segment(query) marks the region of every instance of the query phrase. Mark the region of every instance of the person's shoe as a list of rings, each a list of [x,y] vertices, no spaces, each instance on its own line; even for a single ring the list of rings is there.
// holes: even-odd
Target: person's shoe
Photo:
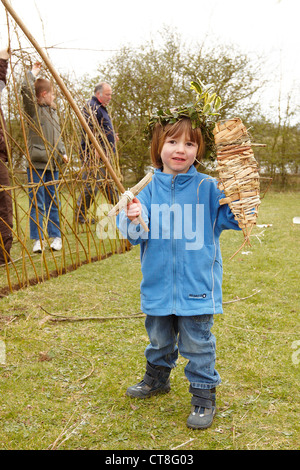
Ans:
[[[50,246],[50,248],[54,250],[54,251],[58,251],[62,249],[62,241],[60,237],[55,237]]]
[[[33,253],[42,253],[44,249],[44,243],[42,240],[42,245],[40,241],[41,240],[35,240],[33,247]]]
[[[205,429],[211,426],[213,421],[214,416],[216,412],[216,388],[207,390],[190,387],[190,391],[193,395],[191,401],[192,406],[190,415],[187,420],[187,426],[192,429]]]
[[[171,369],[166,367],[154,366],[147,362],[146,368],[146,372],[142,381],[135,385],[128,388],[125,395],[132,397],[137,398],[146,398],[158,394],[167,393],[171,390],[169,377]]]

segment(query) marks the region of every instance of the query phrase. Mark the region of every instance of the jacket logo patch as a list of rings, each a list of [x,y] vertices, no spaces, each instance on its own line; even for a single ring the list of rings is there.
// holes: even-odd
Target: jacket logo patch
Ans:
[[[206,298],[206,294],[205,293],[203,294],[189,294],[189,298],[197,299],[204,298],[202,299]]]

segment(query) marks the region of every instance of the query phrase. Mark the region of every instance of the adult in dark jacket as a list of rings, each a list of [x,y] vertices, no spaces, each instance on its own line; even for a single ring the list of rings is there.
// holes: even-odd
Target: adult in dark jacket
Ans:
[[[108,175],[105,168],[101,167],[101,157],[91,148],[91,144],[86,134],[84,134],[81,143],[81,157],[84,168],[83,179],[86,181],[83,192],[80,196],[77,202],[76,217],[79,223],[86,223],[86,212],[90,207],[99,189],[103,191],[107,198],[110,204],[114,204],[118,198],[117,192],[111,183],[106,182]],[[95,87],[93,96],[86,104],[83,110],[83,113],[90,128],[100,143],[107,157],[111,160],[111,156],[116,150],[116,141],[117,137],[114,131],[111,119],[108,112],[107,107],[112,97],[112,90],[110,85],[105,82],[101,82]]]
[[[0,215],[0,265],[4,264],[5,260],[10,261],[10,253],[13,237],[12,233],[13,221],[13,212],[11,194],[10,190],[2,189],[10,186],[10,180],[7,166],[8,156],[5,135],[6,128],[4,116],[0,105],[0,190]],[[0,51],[0,95],[6,84],[6,78],[9,54],[7,50],[8,49]]]

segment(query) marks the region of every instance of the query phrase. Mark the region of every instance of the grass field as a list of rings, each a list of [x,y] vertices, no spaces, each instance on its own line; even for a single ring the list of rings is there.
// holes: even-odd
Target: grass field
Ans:
[[[224,315],[215,316],[214,333],[217,339],[217,368],[222,378],[222,384],[217,391],[217,413],[211,428],[204,431],[192,431],[185,426],[190,409],[189,385],[184,375],[185,359],[180,357],[177,366],[172,372],[172,391],[168,394],[141,401],[125,397],[126,388],[142,378],[145,365],[144,350],[148,342],[143,318],[133,316],[140,313],[139,294],[140,272],[139,247],[129,252],[81,267],[77,270],[35,286],[14,293],[0,301],[0,377],[0,449],[36,449],[169,450],[173,449],[188,450],[294,450],[299,448],[299,370],[300,364],[299,297],[300,227],[292,222],[294,216],[300,216],[300,193],[268,193],[262,201],[258,223],[269,227],[255,227],[251,248],[247,247],[233,259],[228,260],[242,242],[241,234],[231,231],[222,234]],[[53,314],[66,316],[70,321],[57,321]]]

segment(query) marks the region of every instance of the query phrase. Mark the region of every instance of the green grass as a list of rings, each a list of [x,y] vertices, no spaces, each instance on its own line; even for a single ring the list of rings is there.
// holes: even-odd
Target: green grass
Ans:
[[[242,243],[241,233],[224,232],[221,239],[224,269],[224,315],[215,316],[214,333],[217,338],[217,367],[223,382],[217,391],[217,414],[211,428],[204,431],[192,431],[185,426],[190,407],[189,385],[184,375],[185,360],[181,356],[172,374],[172,391],[168,394],[141,401],[125,397],[126,388],[142,378],[145,365],[144,350],[148,342],[143,318],[122,318],[139,312],[139,285],[141,278],[138,249],[81,267],[76,271],[14,293],[0,301],[0,339],[6,348],[6,363],[0,367],[1,408],[0,449],[35,449],[170,450],[178,447],[182,450],[298,449],[299,445],[299,366],[297,352],[300,348],[299,315],[299,255],[300,227],[292,223],[293,216],[300,216],[300,194],[268,192],[262,203],[258,224],[273,224],[267,228],[254,228],[251,248],[247,247],[233,259],[229,259]],[[78,322],[52,322],[41,307],[51,313],[72,317],[120,317],[102,322],[93,320]],[[253,295],[245,300],[226,302]]]

